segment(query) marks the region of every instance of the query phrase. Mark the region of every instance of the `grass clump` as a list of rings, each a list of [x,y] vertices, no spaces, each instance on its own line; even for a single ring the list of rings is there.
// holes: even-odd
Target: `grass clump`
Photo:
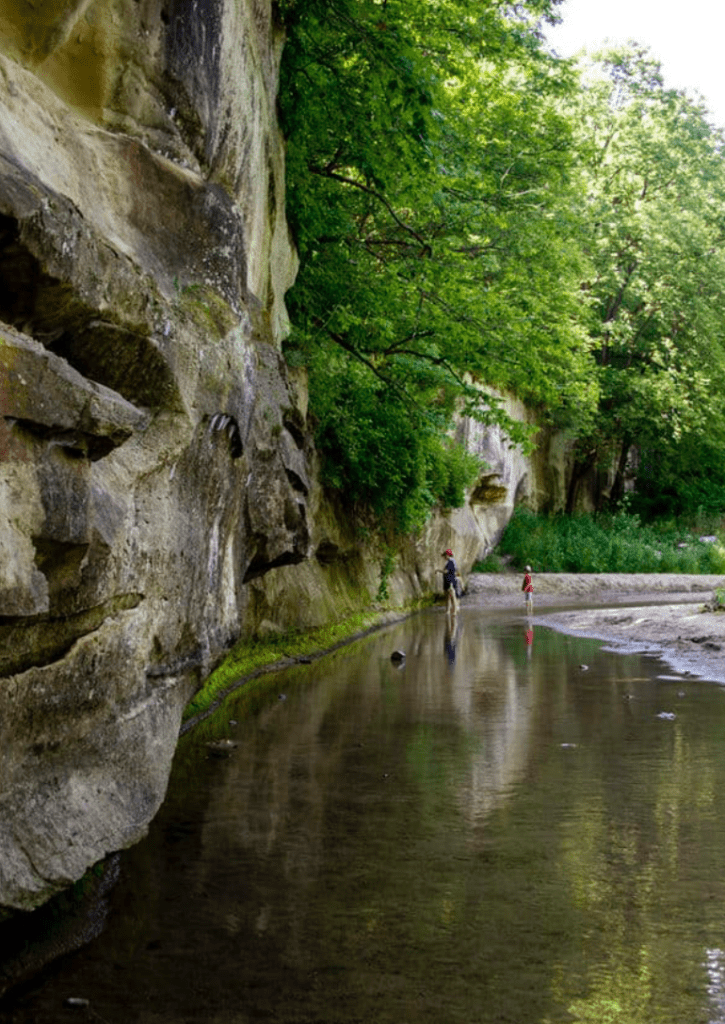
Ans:
[[[261,638],[244,638],[237,643],[222,663],[208,678],[202,687],[184,709],[183,723],[208,710],[228,693],[243,679],[257,676],[268,670],[283,666],[298,659],[319,656],[380,624],[384,620],[380,612],[371,611],[357,613],[337,622],[318,628],[302,631],[293,631]]]
[[[471,572],[476,573],[482,573],[495,574],[504,572],[506,568],[506,561],[495,552],[491,552],[485,556],[485,558],[476,562],[472,567]]]
[[[537,515],[524,508],[518,508],[508,525],[498,549],[499,554],[509,555],[514,566],[520,568],[529,563],[535,572],[606,573],[639,573],[725,574],[725,541],[721,534],[715,542],[704,543],[689,529],[669,520],[661,524],[643,524],[638,516],[625,512],[591,515],[567,516],[560,514],[549,516]]]

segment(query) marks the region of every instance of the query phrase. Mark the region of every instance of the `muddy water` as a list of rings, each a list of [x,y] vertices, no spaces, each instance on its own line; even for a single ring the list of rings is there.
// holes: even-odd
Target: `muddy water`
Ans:
[[[3,1021],[42,1023],[78,1019],[145,1024],[277,1022],[281,1024],[566,1024],[720,1024],[725,1018],[725,688],[675,676],[653,658],[608,653],[596,642],[565,637],[511,613],[463,609],[454,635],[438,611],[418,616],[324,659],[272,678],[265,694],[252,700],[245,690],[182,742],[165,806],[146,840],[124,854],[103,933],[82,950],[55,964],[2,1006]],[[224,737],[238,743],[227,758],[210,755],[207,742]],[[67,998],[89,999],[88,1008],[64,1008]],[[402,668],[389,660],[395,648],[407,652]]]

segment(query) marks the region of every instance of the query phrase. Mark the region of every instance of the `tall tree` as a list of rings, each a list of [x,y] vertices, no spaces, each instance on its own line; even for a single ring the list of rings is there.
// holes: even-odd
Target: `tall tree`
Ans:
[[[632,46],[599,55],[588,71],[581,90],[573,96],[582,176],[580,215],[588,225],[586,251],[592,271],[585,285],[600,397],[595,429],[580,431],[578,464],[573,483],[598,460],[614,457],[617,470],[610,498],[621,498],[626,463],[633,446],[647,454],[642,466],[667,459],[673,469],[681,463],[677,449],[692,451],[700,442],[723,447],[725,435],[720,396],[725,378],[725,323],[721,315],[725,298],[725,170],[722,133],[710,126],[704,108],[684,94],[664,87],[659,64],[644,50]],[[575,502],[575,487],[571,487],[570,508]]]
[[[562,201],[571,188],[571,136],[568,117],[555,111],[553,100],[572,87],[573,78],[540,47],[538,19],[553,16],[555,0],[531,0],[515,6],[495,0],[288,0],[280,5],[288,31],[279,101],[288,142],[289,214],[302,261],[298,282],[288,298],[294,329],[285,354],[309,367],[312,406],[329,483],[382,516],[394,514],[404,530],[420,523],[433,503],[460,504],[471,467],[446,437],[454,410],[505,425],[517,441],[527,442],[524,426],[510,422],[496,398],[481,385],[511,390],[555,416],[581,420],[596,402],[586,336],[579,319],[578,283],[582,275],[572,202]]]

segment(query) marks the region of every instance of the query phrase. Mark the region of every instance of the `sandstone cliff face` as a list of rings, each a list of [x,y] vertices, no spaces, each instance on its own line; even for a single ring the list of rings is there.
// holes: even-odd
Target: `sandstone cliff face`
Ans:
[[[275,94],[281,43],[268,0],[82,0],[66,4],[5,0],[0,18],[0,906],[31,907],[80,876],[92,862],[140,837],[163,797],[182,708],[193,688],[240,632],[249,580],[307,555],[309,535],[304,425],[280,363],[279,340],[286,327],[283,297],[296,272],[284,214],[284,154],[275,118]]]

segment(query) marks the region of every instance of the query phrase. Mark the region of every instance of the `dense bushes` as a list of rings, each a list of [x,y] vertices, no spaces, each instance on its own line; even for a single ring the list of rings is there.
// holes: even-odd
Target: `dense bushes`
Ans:
[[[315,389],[316,443],[322,459],[323,478],[326,484],[341,494],[350,509],[363,508],[374,514],[377,524],[400,533],[414,532],[423,526],[433,506],[448,508],[460,507],[464,502],[466,489],[474,483],[481,471],[481,460],[445,434],[449,411],[431,409],[424,416],[415,407],[402,404],[395,393],[383,386],[359,364],[315,358],[310,367],[310,380]]]
[[[725,549],[721,537],[716,543],[703,543],[695,535],[672,522],[657,527],[643,525],[638,516],[624,512],[595,516],[539,516],[521,507],[516,511],[505,532],[498,550],[501,554],[510,556],[517,568],[529,563],[536,572],[611,573],[725,573]]]

